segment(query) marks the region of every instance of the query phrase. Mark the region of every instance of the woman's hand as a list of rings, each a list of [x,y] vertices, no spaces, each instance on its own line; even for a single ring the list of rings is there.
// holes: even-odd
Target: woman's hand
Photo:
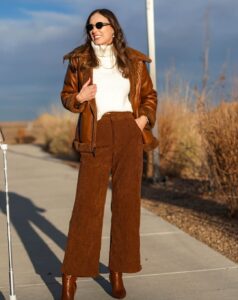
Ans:
[[[135,119],[136,122],[141,131],[143,131],[143,130],[146,125],[148,121],[148,119],[145,115],[141,115],[140,117]]]
[[[76,97],[76,98],[79,103],[84,103],[82,102],[93,100],[91,99],[95,98],[97,88],[95,83],[90,85],[91,79],[90,77],[87,82],[83,85],[81,90],[77,96]]]

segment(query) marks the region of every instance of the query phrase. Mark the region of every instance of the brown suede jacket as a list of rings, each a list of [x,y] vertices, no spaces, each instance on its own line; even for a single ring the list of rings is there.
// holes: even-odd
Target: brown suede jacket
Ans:
[[[79,117],[74,144],[75,149],[80,152],[91,152],[95,153],[96,145],[96,136],[97,114],[95,99],[81,103],[81,105],[76,99],[76,97],[84,83],[90,78],[93,78],[93,72],[92,68],[84,69],[82,66],[86,59],[90,59],[89,52],[84,46],[80,46],[64,56],[64,60],[68,59],[69,63],[64,81],[63,89],[61,93],[61,99],[65,108],[75,113],[79,113]],[[158,141],[152,134],[151,130],[154,125],[156,120],[157,94],[153,87],[152,82],[147,70],[145,62],[152,62],[146,55],[132,48],[127,48],[126,52],[131,62],[129,75],[130,87],[129,99],[132,105],[133,113],[135,118],[144,115],[148,117],[149,121],[142,133],[144,146],[144,150],[147,151],[151,150],[158,146]]]

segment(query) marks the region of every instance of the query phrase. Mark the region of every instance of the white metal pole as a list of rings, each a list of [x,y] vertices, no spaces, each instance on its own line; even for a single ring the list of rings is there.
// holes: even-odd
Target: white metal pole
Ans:
[[[148,42],[149,56],[152,60],[152,62],[150,64],[150,75],[152,79],[153,85],[155,89],[157,88],[156,75],[156,61],[155,34],[155,30],[154,11],[154,0],[146,0],[147,2],[147,6],[146,4],[147,10],[147,22],[148,38]]]
[[[7,164],[7,152],[8,146],[4,141],[4,137],[2,132],[0,128],[0,148],[3,152],[4,168],[5,188],[6,202],[6,206],[7,226],[7,237],[8,243],[9,273],[9,278],[10,292],[9,299],[12,300],[16,300],[15,290],[14,277],[13,267],[12,250],[11,232],[10,223],[10,218],[9,197],[8,183]]]
[[[148,43],[149,57],[153,60],[150,64],[150,74],[153,84],[155,90],[157,90],[157,86],[156,65],[156,56],[155,35],[155,29],[154,8],[154,0],[146,0],[147,18],[147,25],[148,39]],[[153,181],[156,182],[159,180],[159,149],[153,151],[153,156],[154,170]],[[154,135],[158,138],[159,138],[158,124],[158,120],[155,124],[153,131]]]

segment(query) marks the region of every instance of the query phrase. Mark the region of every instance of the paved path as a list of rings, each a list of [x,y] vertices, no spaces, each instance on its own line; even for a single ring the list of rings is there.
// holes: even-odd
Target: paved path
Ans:
[[[52,158],[35,146],[22,145],[20,146],[10,146],[8,151],[9,183],[11,207],[14,268],[17,300],[41,300],[60,299],[60,265],[62,260],[69,220],[73,203],[78,171]],[[146,210],[142,209],[141,239],[142,271],[138,273],[124,275],[126,288],[128,295],[126,299],[133,300],[238,300],[238,265]],[[76,299],[89,300],[103,300],[112,299],[110,295],[110,286],[108,282],[108,258],[110,223],[110,189],[108,195],[106,203],[100,264],[101,276],[96,280],[89,278],[79,279]],[[0,225],[2,229],[0,235],[0,299],[9,299],[8,284],[8,269],[4,199],[5,194],[0,192]],[[3,188],[3,179],[1,171],[0,178],[0,191]],[[2,159],[0,165],[2,171]]]

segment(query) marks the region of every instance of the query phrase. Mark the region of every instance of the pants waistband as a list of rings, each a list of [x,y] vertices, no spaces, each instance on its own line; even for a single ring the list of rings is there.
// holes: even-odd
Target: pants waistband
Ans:
[[[113,111],[111,112],[107,112],[102,115],[101,119],[109,118],[113,117],[112,118],[118,119],[129,118],[134,118],[134,116],[133,112],[128,111],[116,112],[118,111]]]

